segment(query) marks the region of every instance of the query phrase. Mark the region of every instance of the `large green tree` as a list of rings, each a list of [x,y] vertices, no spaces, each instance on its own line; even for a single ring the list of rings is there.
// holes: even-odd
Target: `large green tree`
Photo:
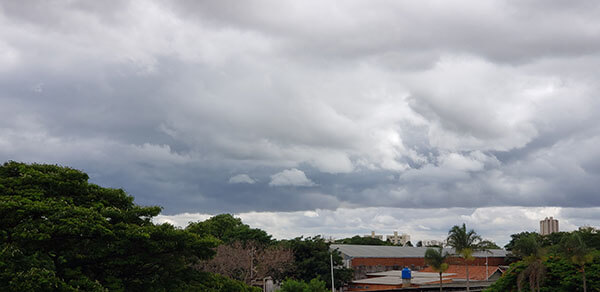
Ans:
[[[560,245],[563,249],[564,256],[568,259],[580,269],[582,274],[583,290],[585,292],[587,291],[586,273],[585,268],[586,264],[593,261],[593,251],[586,246],[578,232],[574,232],[568,236],[564,237]]]
[[[352,270],[342,266],[342,258],[339,252],[330,250],[330,244],[325,242],[323,238],[318,236],[305,238],[300,237],[282,242],[285,246],[290,248],[294,254],[294,267],[289,271],[288,276],[293,279],[301,280],[308,282],[315,278],[319,278],[325,281],[328,287],[331,287],[330,255],[333,256],[335,287],[340,287],[344,284],[349,282],[352,278]]]
[[[526,266],[518,275],[517,280],[517,287],[520,292],[522,289],[522,284],[525,279],[529,279],[529,283],[531,291],[540,291],[540,284],[544,279],[546,272],[546,268],[543,262],[545,258],[545,250],[541,244],[540,237],[535,234],[529,234],[526,236],[520,237],[514,244],[512,252],[521,258]]]
[[[463,222],[462,226],[455,225],[449,230],[447,240],[447,245],[453,247],[455,250],[456,254],[463,258],[465,266],[466,274],[466,285],[467,291],[470,291],[469,268],[469,263],[473,258],[473,252],[480,249],[479,243],[481,242],[481,238],[473,229],[467,230],[466,226]]]
[[[221,214],[212,217],[204,221],[190,223],[186,229],[201,236],[212,236],[227,244],[232,244],[235,242],[239,242],[246,243],[251,242],[258,244],[269,245],[272,241],[271,236],[261,229],[256,229],[244,224],[240,218],[236,218],[230,214]]]
[[[194,270],[191,265],[199,260],[210,258],[217,243],[216,239],[181,230],[167,224],[154,225],[151,218],[159,214],[161,207],[142,207],[133,203],[133,198],[120,189],[105,188],[89,183],[87,174],[67,167],[48,165],[8,162],[0,166],[0,245],[0,291],[223,291],[244,291],[250,288],[238,282]]]

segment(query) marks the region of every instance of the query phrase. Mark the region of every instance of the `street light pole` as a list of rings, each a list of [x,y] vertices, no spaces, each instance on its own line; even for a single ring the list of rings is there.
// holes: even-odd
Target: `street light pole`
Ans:
[[[331,271],[331,282],[332,292],[335,292],[334,281],[333,264],[333,260],[332,255],[333,253],[330,254]]]
[[[488,263],[488,255],[486,252],[486,282],[489,278],[489,274]]]

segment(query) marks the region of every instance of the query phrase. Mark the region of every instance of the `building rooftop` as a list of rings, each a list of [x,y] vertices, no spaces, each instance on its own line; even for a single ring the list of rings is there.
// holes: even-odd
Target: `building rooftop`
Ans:
[[[390,285],[402,285],[401,270],[392,270],[388,271],[368,274],[369,278],[351,281],[354,284],[367,284]],[[416,285],[422,285],[435,284],[439,283],[439,273],[434,271],[430,268],[427,268],[421,271],[411,271],[411,277],[412,275],[411,284]],[[442,274],[442,280],[445,284],[455,281],[461,282],[466,280],[465,267],[461,265],[450,265],[448,270]],[[486,266],[469,266],[469,278],[473,281],[486,281]],[[502,273],[498,266],[488,266],[488,277],[492,277],[497,272]]]
[[[488,266],[486,272],[486,266],[480,266],[470,265],[469,268],[469,279],[476,281],[484,281],[491,277],[498,271],[502,274],[502,270],[497,266]],[[449,265],[448,269],[445,273],[451,274],[447,277],[455,279],[466,279],[466,271],[464,265]],[[420,272],[434,272],[431,267],[427,267]]]
[[[344,256],[352,258],[408,258],[412,257],[417,258],[424,257],[425,252],[429,247],[411,247],[389,246],[359,245],[333,244],[329,248],[339,250]],[[494,249],[486,252],[479,251],[473,254],[474,257],[505,257],[508,251],[501,249]],[[455,249],[448,248],[444,248],[444,251],[453,254]]]
[[[411,271],[411,276],[414,278],[430,278],[439,279],[439,273],[431,270],[427,271],[423,270],[421,271]],[[369,277],[379,277],[386,276],[401,277],[402,273],[402,270],[388,270],[388,271],[369,273],[365,274]],[[442,277],[447,277],[457,275],[454,273],[446,273],[446,272],[442,274]]]
[[[368,284],[391,285],[402,285],[402,279],[398,273],[391,273],[388,275],[384,275],[377,277],[351,281],[356,284]],[[435,282],[439,282],[439,274],[436,272],[421,272],[411,271],[411,284],[421,285],[430,283]],[[448,277],[455,275],[453,274],[444,273],[442,276],[444,281],[452,280]],[[383,272],[381,273],[396,272],[402,272],[398,270],[394,271]],[[380,273],[372,273],[375,274],[382,274]]]

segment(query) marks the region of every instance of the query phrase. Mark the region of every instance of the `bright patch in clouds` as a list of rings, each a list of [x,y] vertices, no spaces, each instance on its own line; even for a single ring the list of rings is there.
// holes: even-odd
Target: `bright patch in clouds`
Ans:
[[[275,186],[313,186],[316,184],[309,179],[308,179],[303,171],[296,169],[289,169],[278,173],[271,176],[271,181],[268,185]]]
[[[231,184],[237,184],[241,183],[254,184],[256,181],[246,174],[237,174],[239,175],[232,176],[229,180],[228,182]]]

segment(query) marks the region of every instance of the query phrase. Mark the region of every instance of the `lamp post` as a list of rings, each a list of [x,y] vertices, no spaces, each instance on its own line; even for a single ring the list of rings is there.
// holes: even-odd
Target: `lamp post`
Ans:
[[[333,253],[330,254],[331,271],[331,282],[332,292],[335,292],[334,282],[333,263],[332,255]]]
[[[488,255],[486,252],[486,264],[485,262],[486,266],[486,282],[489,278],[489,274],[488,263]]]

